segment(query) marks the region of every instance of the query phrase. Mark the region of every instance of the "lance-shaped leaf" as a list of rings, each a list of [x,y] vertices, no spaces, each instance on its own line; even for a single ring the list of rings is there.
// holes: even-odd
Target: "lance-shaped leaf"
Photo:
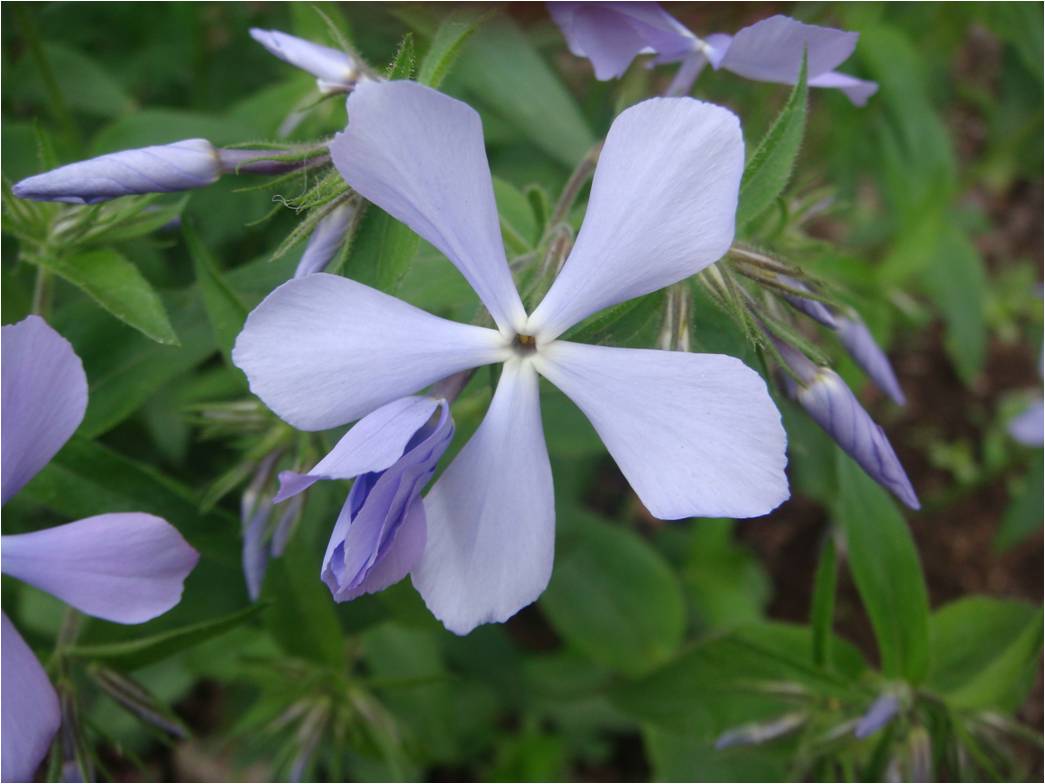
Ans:
[[[219,266],[209,250],[203,243],[191,221],[186,220],[183,227],[183,234],[194,264],[197,282],[206,312],[219,347],[227,357],[247,317],[247,309],[237,295],[228,285]]]
[[[434,88],[438,88],[459,56],[466,41],[492,13],[490,9],[465,7],[451,12],[441,21],[433,36],[427,52],[421,62],[417,79],[420,83]]]
[[[114,249],[105,248],[82,253],[69,257],[35,257],[31,260],[66,280],[80,289],[113,315],[159,343],[174,345],[180,344],[160,297],[134,264]]]
[[[781,194],[789,181],[799,152],[804,134],[808,100],[807,73],[807,61],[804,57],[799,78],[782,110],[746,164],[740,190],[737,224],[738,228],[745,226],[767,209]]]
[[[889,677],[901,677],[916,685],[926,677],[929,665],[929,644],[928,633],[929,609],[927,592],[916,548],[905,521],[885,491],[857,467],[850,458],[838,452],[839,492],[835,512],[844,529],[848,545],[848,558],[853,577],[875,632],[884,674]]]
[[[108,643],[78,645],[64,648],[65,655],[78,658],[109,660],[123,669],[132,670],[160,661],[184,649],[193,647],[233,629],[249,620],[264,608],[265,604],[257,604],[227,615],[137,639]]]

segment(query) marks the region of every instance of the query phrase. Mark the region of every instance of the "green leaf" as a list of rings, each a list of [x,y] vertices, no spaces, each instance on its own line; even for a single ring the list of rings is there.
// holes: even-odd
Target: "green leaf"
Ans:
[[[434,88],[438,88],[459,56],[466,41],[491,14],[492,10],[481,8],[460,8],[448,14],[440,23],[432,38],[430,45],[421,63],[417,81]]]
[[[502,234],[509,251],[514,254],[522,254],[533,249],[538,239],[538,230],[536,218],[531,202],[524,193],[520,191],[513,185],[495,176],[493,180],[494,192],[499,215]]]
[[[189,138],[204,138],[216,145],[239,143],[254,136],[257,130],[249,123],[225,117],[177,109],[143,109],[127,115],[107,126],[95,136],[90,147],[92,156],[124,149],[169,143]]]
[[[830,669],[832,657],[831,647],[835,598],[837,583],[837,554],[833,537],[829,531],[823,543],[814,580],[814,589],[811,614],[813,661],[816,666]]]
[[[416,64],[414,37],[412,33],[407,33],[401,41],[394,58],[387,68],[386,77],[390,80],[401,80],[410,79],[414,72]]]
[[[420,239],[412,230],[372,204],[369,204],[360,222],[345,270],[347,275],[360,282],[389,293],[396,291],[407,272],[418,251]]]
[[[178,652],[195,646],[233,629],[250,620],[264,608],[264,604],[257,604],[215,619],[189,625],[143,638],[118,642],[68,647],[62,650],[66,655],[79,658],[109,660],[124,669],[133,670],[160,661]]]
[[[1042,608],[1027,603],[974,596],[961,599],[945,606],[933,614],[930,625],[932,664],[927,686],[945,697],[951,706],[960,709],[978,710],[993,708],[1012,713],[1020,706],[1033,685],[1039,670],[1042,645]]]
[[[650,320],[659,315],[664,298],[664,290],[659,290],[607,308],[589,318],[567,332],[563,339],[583,343],[608,343],[616,345],[625,345],[638,333],[649,324]]]
[[[557,562],[550,585],[540,599],[541,605],[560,634],[595,661],[634,675],[646,671],[667,659],[681,643],[684,624],[684,609],[681,587],[670,568],[655,551],[633,533],[582,512],[571,513],[557,544]]]
[[[946,326],[944,345],[947,353],[962,379],[969,385],[982,370],[986,352],[987,334],[986,314],[988,290],[986,269],[978,251],[963,231],[952,226],[947,228],[938,240],[938,245],[931,264],[924,269],[922,276],[923,284],[943,316]]]
[[[45,43],[42,48],[49,66],[60,80],[63,97],[71,109],[105,119],[132,111],[136,104],[119,83],[115,80],[96,62],[82,52],[54,43]],[[33,102],[40,106],[41,97],[48,94],[42,77],[32,58],[25,57],[20,60],[7,84],[11,94],[9,98]]]
[[[556,161],[571,168],[585,156],[594,143],[594,138],[573,98],[524,33],[512,20],[502,16],[484,25],[469,40],[461,57],[457,71],[464,86],[475,95],[479,103],[489,108],[517,129],[522,137],[530,140]]]
[[[835,513],[845,532],[849,564],[856,585],[875,632],[884,674],[888,677],[903,678],[916,685],[926,677],[929,663],[928,633],[929,613],[928,598],[917,551],[905,521],[888,494],[839,449],[838,458],[839,492]]]
[[[179,341],[160,298],[151,285],[134,265],[114,249],[98,249],[65,258],[38,258],[38,263],[79,288],[110,313],[156,342],[169,345],[178,345]]]
[[[206,312],[219,347],[228,356],[247,317],[247,309],[239,298],[226,282],[218,265],[209,250],[202,242],[191,221],[187,219],[183,223],[183,234],[195,267],[196,277]]]
[[[738,227],[742,227],[765,211],[782,193],[791,177],[804,135],[808,101],[807,70],[807,59],[804,55],[799,78],[782,110],[746,164],[741,182],[737,220]]]

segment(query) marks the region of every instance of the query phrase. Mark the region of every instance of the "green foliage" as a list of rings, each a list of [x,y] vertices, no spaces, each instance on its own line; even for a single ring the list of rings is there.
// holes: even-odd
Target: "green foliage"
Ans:
[[[875,631],[884,674],[891,677],[902,677],[916,684],[925,679],[929,665],[928,623],[929,619],[928,598],[917,551],[906,524],[887,492],[868,477],[846,456],[838,451],[839,496],[835,513],[844,530],[847,544],[847,556],[854,580]]]
[[[178,345],[179,341],[160,298],[147,280],[132,263],[115,249],[101,249],[77,254],[71,257],[34,257],[40,266],[78,287],[110,313],[153,340],[163,344]]]
[[[218,345],[226,356],[230,353],[236,338],[246,319],[247,309],[236,294],[226,282],[216,261],[202,242],[193,226],[191,221],[187,220],[183,225],[183,234],[195,269],[197,283],[209,321]]]
[[[808,105],[807,60],[803,58],[799,78],[782,110],[746,163],[740,188],[737,225],[742,228],[763,213],[782,193],[791,177],[804,135]]]

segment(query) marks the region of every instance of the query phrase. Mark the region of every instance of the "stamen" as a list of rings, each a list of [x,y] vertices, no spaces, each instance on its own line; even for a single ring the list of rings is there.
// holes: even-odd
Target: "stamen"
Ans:
[[[516,353],[522,356],[529,355],[536,351],[536,340],[534,336],[517,333],[514,337],[512,342],[512,346]]]

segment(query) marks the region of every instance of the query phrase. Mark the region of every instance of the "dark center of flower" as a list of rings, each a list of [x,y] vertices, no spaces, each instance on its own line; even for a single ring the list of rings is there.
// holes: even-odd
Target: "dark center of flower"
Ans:
[[[536,349],[536,340],[534,336],[517,333],[513,339],[512,346],[516,353],[522,356],[532,354]]]

